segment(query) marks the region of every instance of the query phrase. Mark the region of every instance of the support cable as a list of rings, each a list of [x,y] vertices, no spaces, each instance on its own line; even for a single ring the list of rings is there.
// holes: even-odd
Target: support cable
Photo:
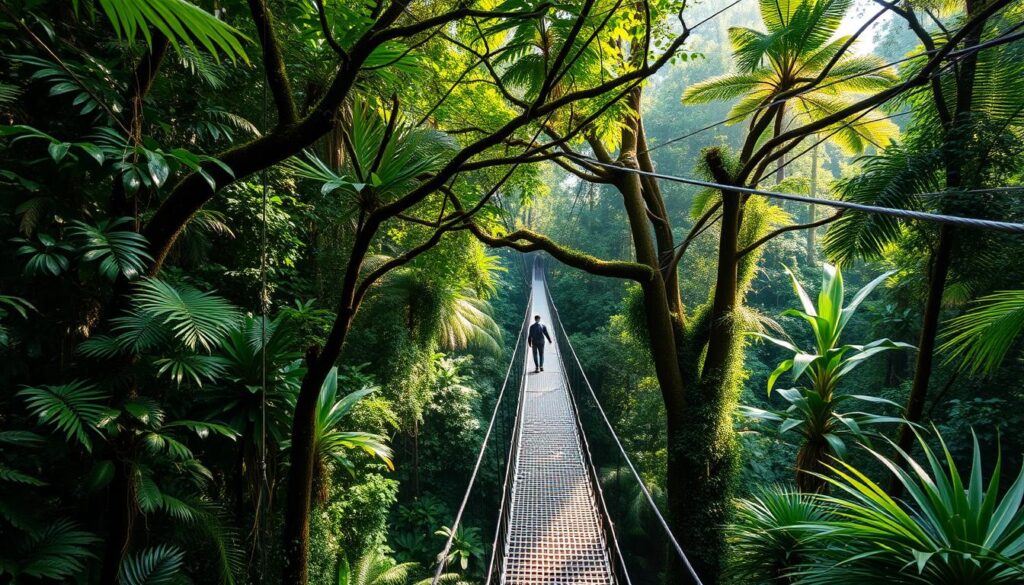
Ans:
[[[761,196],[776,199],[829,206],[834,208],[847,209],[897,217],[907,219],[920,220],[966,227],[988,229],[1015,234],[1024,234],[1024,224],[1018,223],[950,215],[896,208],[878,206],[840,200],[832,200],[731,185],[641,170],[602,162],[596,159],[568,153],[561,153],[560,156],[622,172],[626,172],[689,185]]]

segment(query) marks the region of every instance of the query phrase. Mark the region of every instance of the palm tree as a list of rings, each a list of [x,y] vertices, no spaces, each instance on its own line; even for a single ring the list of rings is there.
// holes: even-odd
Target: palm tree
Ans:
[[[878,397],[855,395],[841,395],[836,392],[840,381],[869,358],[884,351],[913,348],[905,343],[881,339],[862,345],[840,345],[841,333],[859,306],[873,290],[891,274],[883,274],[862,288],[845,308],[843,280],[839,269],[824,263],[822,286],[816,306],[791,271],[786,268],[804,310],[789,309],[784,314],[802,318],[809,324],[815,343],[814,351],[804,352],[793,343],[761,334],[754,335],[794,353],[793,357],[783,361],[768,378],[768,393],[784,373],[791,371],[795,382],[806,377],[811,384],[777,391],[790,405],[786,410],[780,411],[743,407],[744,412],[751,418],[776,424],[780,435],[794,430],[804,437],[797,456],[797,485],[804,492],[821,492],[828,486],[820,477],[833,457],[845,457],[847,447],[843,437],[851,437],[866,443],[870,427],[883,423],[900,423],[902,419],[857,411],[841,413],[838,409],[847,401],[888,404],[897,408],[896,404]]]
[[[493,319],[490,305],[479,293],[461,278],[451,274],[437,274],[422,268],[414,268],[396,270],[382,283],[380,293],[383,301],[395,303],[405,311],[407,326],[416,342],[424,347],[437,343],[443,350],[458,350],[473,346],[494,353],[500,352],[501,329]],[[496,268],[487,266],[483,269],[489,279]]]
[[[750,129],[756,140],[772,126],[772,134],[778,134],[793,117],[804,123],[817,120],[834,113],[855,102],[857,96],[885,89],[897,79],[896,75],[879,57],[872,55],[851,55],[848,49],[849,36],[834,36],[851,4],[851,0],[759,0],[759,6],[764,32],[744,27],[731,27],[729,34],[738,71],[692,85],[683,94],[683,103],[698,104],[739,98],[726,118],[733,124],[750,118]],[[870,114],[854,123],[836,126],[830,139],[850,154],[863,152],[868,146],[883,147],[897,132],[896,125],[878,115]]]

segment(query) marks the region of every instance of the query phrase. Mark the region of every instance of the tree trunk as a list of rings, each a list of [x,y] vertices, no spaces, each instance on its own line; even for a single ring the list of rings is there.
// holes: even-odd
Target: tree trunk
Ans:
[[[341,299],[335,320],[323,348],[318,355],[314,350],[307,356],[308,370],[300,388],[292,421],[290,463],[286,498],[284,507],[285,521],[282,537],[284,560],[282,579],[283,585],[306,585],[308,578],[309,528],[315,459],[314,442],[314,428],[317,402],[322,385],[340,356],[360,303],[356,292],[363,262],[382,219],[369,219],[357,232],[350,254],[342,285]]]
[[[829,445],[825,439],[820,437],[804,443],[799,450],[796,463],[796,481],[798,489],[802,492],[810,494],[817,493],[828,493],[828,483],[816,475],[825,474],[827,470],[824,464],[831,452]]]
[[[818,164],[818,152],[819,146],[816,144],[813,148],[811,154],[810,198],[815,198],[817,194]],[[806,257],[808,264],[812,265],[815,263],[816,247],[816,229],[812,227],[806,230]],[[816,219],[816,206],[813,204],[808,204],[808,223],[813,223]],[[816,134],[813,138],[817,140]]]
[[[335,360],[322,355],[311,360],[310,368],[301,386],[293,416],[287,492],[284,507],[285,523],[282,535],[284,555],[282,583],[288,585],[304,585],[308,579],[309,519],[311,511],[312,489],[315,461],[313,428],[315,424],[316,405],[320,390]]]
[[[933,257],[929,278],[929,287],[919,346],[919,351],[911,390],[906,407],[907,421],[918,423],[921,419],[933,368],[934,352],[941,308],[941,303],[950,266],[956,231],[950,224],[943,224],[940,228],[936,250]],[[955,109],[950,119],[944,119],[945,135],[943,141],[943,158],[947,191],[952,191],[964,188],[966,182],[963,173],[965,161],[963,143],[972,139],[969,118],[973,105],[973,93],[977,68],[977,52],[966,56],[955,72]],[[908,450],[913,446],[914,434],[910,425],[903,425],[897,443],[900,448]],[[981,42],[985,22],[981,23],[964,38],[964,48],[973,47]],[[965,5],[968,18],[976,13],[981,4],[975,0],[966,0]],[[893,477],[890,492],[900,494],[903,486]],[[941,95],[937,95],[936,100],[943,99]]]
[[[935,348],[943,295],[951,259],[951,251],[955,235],[952,226],[945,224],[939,230],[939,239],[933,259],[929,279],[929,287],[918,348],[918,353],[913,382],[906,406],[906,419],[914,423],[920,422],[927,396],[928,387],[933,368]],[[914,433],[910,425],[903,425],[897,443],[900,448],[908,452],[913,445]],[[898,483],[894,479],[893,490],[898,490]]]
[[[736,392],[733,367],[737,345],[734,317],[738,291],[738,280],[736,256],[741,207],[738,193],[723,193],[723,211],[716,282],[710,314],[707,318],[708,340],[705,360],[698,381],[690,391],[689,401],[693,406],[684,413],[682,430],[677,447],[685,460],[683,474],[679,480],[684,493],[683,516],[688,524],[681,544],[691,555],[698,572],[706,584],[718,583],[722,572],[726,548],[723,527],[728,519],[737,456],[731,417]],[[699,343],[689,351],[700,352]],[[687,366],[693,368],[697,362]]]

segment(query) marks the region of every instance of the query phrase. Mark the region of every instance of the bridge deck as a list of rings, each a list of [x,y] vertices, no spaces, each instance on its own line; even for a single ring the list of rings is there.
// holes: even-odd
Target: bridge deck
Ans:
[[[545,351],[545,372],[533,373],[532,355],[526,354],[528,374],[519,433],[518,462],[515,472],[502,582],[510,585],[609,584],[613,581],[598,510],[582,451],[557,345],[549,342]],[[532,289],[534,314],[540,315],[554,338],[554,332],[543,279],[535,277]]]

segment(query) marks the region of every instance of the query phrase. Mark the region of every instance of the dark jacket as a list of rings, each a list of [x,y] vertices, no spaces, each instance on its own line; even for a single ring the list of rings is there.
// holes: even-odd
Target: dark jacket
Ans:
[[[528,341],[530,345],[544,345],[546,337],[548,342],[551,342],[552,340],[545,325],[535,322],[530,327],[528,333]]]

